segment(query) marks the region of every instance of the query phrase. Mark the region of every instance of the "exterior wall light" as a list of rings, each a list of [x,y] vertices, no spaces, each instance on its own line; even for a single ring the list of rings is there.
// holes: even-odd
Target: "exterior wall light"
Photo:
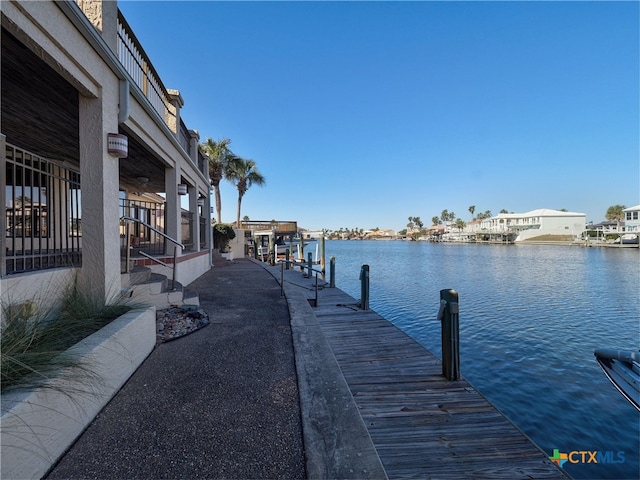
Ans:
[[[113,133],[109,133],[107,136],[108,149],[108,153],[113,156],[119,158],[126,158],[128,155],[128,138],[126,135]]]
[[[186,195],[188,192],[188,188],[186,184],[178,184],[177,188],[179,196],[180,195]]]

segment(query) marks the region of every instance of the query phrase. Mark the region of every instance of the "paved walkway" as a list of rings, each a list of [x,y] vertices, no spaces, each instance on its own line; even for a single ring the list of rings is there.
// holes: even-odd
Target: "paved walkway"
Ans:
[[[407,343],[411,339],[373,312],[343,308],[356,301],[337,289],[322,290],[316,298],[314,278],[306,278],[299,269],[288,270],[245,259],[219,264],[188,287],[198,292],[202,308],[209,314],[210,324],[199,331],[157,347],[46,478],[55,479],[297,479],[475,478],[564,478],[563,474],[510,423],[509,443],[526,444],[520,459],[504,455],[504,428],[490,441],[487,419],[508,422],[469,386],[454,382],[438,389],[439,399],[414,398],[414,390],[424,397],[442,383],[439,364],[430,374],[427,367],[438,364],[421,346],[409,354]],[[468,416],[470,394],[480,398],[481,427],[473,431],[474,447],[458,439],[460,431],[466,439],[474,420]],[[403,358],[425,356],[431,359],[409,365]],[[413,391],[398,390],[406,379]],[[283,282],[286,299],[282,295],[278,280]],[[399,344],[401,352],[389,352]],[[390,329],[399,335],[391,339]],[[462,404],[454,399],[464,395]],[[374,330],[368,338],[364,332]]]
[[[305,457],[289,310],[276,279],[260,266],[245,259],[216,266],[189,286],[199,293],[201,307],[209,314],[210,324],[197,332],[157,347],[46,478],[53,479],[173,479],[224,478],[235,479],[274,478],[287,479],[305,478]]]

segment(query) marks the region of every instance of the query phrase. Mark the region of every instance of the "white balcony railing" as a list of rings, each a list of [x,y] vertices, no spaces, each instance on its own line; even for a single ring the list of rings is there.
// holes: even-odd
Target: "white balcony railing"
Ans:
[[[173,114],[169,107],[168,94],[158,75],[132,30],[127,23],[122,14],[118,11],[118,58],[126,70],[149,101],[151,105],[166,123],[167,116]]]

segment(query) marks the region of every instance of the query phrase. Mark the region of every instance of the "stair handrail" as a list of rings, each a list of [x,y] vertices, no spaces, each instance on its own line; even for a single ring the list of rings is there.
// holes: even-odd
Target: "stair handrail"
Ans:
[[[148,228],[152,230],[181,248],[184,249],[185,247],[183,244],[176,240],[171,237],[160,230],[145,222],[139,219],[127,216],[122,216],[119,220],[129,221],[133,221],[139,223]]]
[[[130,256],[131,238],[129,232],[129,222],[136,222],[150,229],[168,240],[174,244],[174,260],[172,268],[172,290],[175,289],[177,258],[178,253],[177,249],[178,245],[182,250],[186,249],[184,245],[158,229],[139,219],[127,216],[122,216],[119,220],[127,222],[126,227],[126,273],[130,273]]]

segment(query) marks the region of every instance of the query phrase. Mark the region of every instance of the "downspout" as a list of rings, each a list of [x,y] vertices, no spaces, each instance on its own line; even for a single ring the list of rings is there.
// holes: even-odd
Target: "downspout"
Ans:
[[[128,119],[130,114],[130,97],[129,82],[125,79],[119,79],[119,104],[118,123],[121,124],[125,123]]]

